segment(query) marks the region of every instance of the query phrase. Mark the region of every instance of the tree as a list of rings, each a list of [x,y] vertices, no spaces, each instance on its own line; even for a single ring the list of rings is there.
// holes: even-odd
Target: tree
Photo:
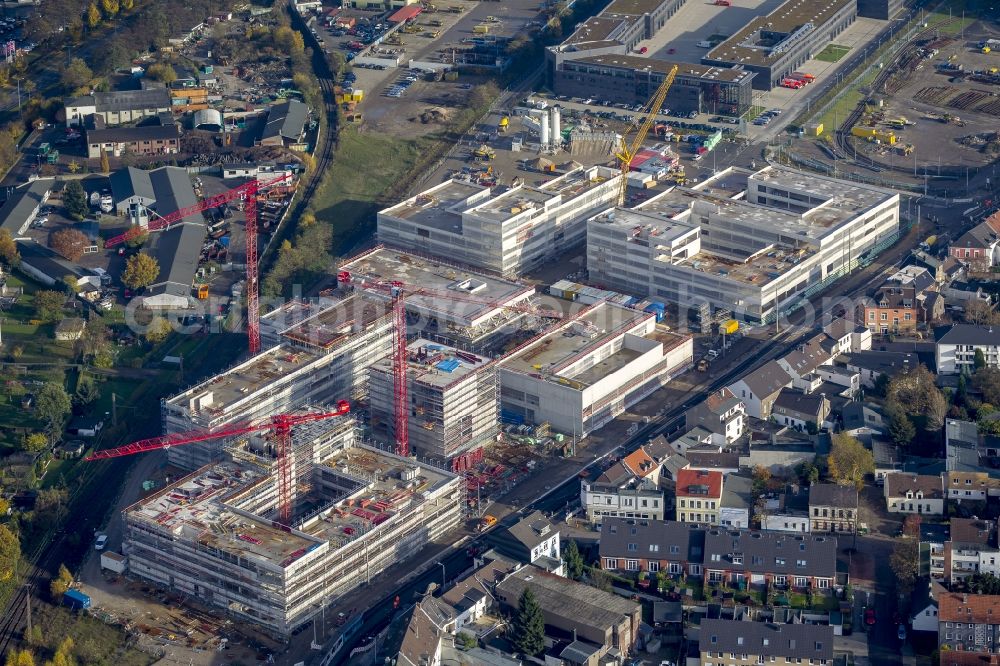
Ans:
[[[140,252],[132,256],[127,260],[125,269],[122,275],[122,282],[127,286],[133,289],[137,289],[148,286],[154,282],[159,274],[160,268],[156,259],[144,253]]]
[[[974,354],[974,358],[973,362],[975,371],[979,371],[987,365],[985,356],[981,348],[976,347]]]
[[[149,66],[146,71],[146,77],[155,80],[160,81],[168,85],[173,82],[178,78],[176,71],[169,63],[156,63]]]
[[[968,591],[977,594],[995,595],[1000,594],[1000,578],[990,573],[982,572],[977,572],[965,579],[965,584]]]
[[[915,427],[900,404],[894,401],[890,401],[886,403],[886,418],[888,425],[888,433],[893,442],[898,445],[905,446],[909,444],[913,439],[916,433]]]
[[[50,591],[54,601],[60,604],[63,594],[69,589],[73,582],[73,576],[64,564],[60,564],[58,571],[58,575],[51,580],[50,585]]]
[[[110,165],[109,158],[106,151],[102,147],[100,154],[100,169],[102,173],[110,173]]]
[[[896,578],[897,589],[900,593],[908,596],[919,573],[919,539],[901,539],[896,541],[893,551],[890,557],[890,566]]]
[[[863,488],[865,475],[874,473],[874,460],[872,452],[866,449],[858,439],[841,433],[833,434],[831,450],[828,459],[829,474],[837,483],[847,485],[855,485],[859,490]]]
[[[93,78],[93,72],[84,60],[77,58],[73,58],[63,71],[60,78],[60,82],[67,91],[71,91],[76,90],[90,83]]]
[[[526,655],[533,656],[540,654],[545,649],[544,619],[541,609],[530,587],[526,587],[519,598],[518,608],[512,624],[513,643],[517,650]]]
[[[92,29],[98,26],[101,21],[101,14],[95,2],[91,2],[87,11],[87,24]]]
[[[19,650],[13,649],[8,654],[6,662],[6,666],[34,666],[34,659],[30,650]]]
[[[85,219],[89,213],[89,208],[86,194],[82,185],[78,180],[70,180],[65,187],[63,195],[63,201],[68,215],[78,221]]]
[[[985,402],[995,405],[1000,405],[1000,368],[987,367],[978,371],[973,377],[972,382],[975,389],[981,393]]]
[[[120,7],[118,0],[102,0],[102,7],[104,14],[110,18],[115,16],[118,14]]]
[[[45,450],[49,444],[49,439],[44,433],[33,433],[24,437],[22,441],[22,448],[26,451],[36,453]]]
[[[19,263],[20,257],[16,243],[13,239],[9,231],[5,229],[0,229],[0,259],[10,267]]]
[[[759,465],[752,468],[752,492],[755,496],[759,496],[765,492],[772,477],[770,469],[764,466]]]
[[[904,535],[915,538],[919,538],[920,534],[920,529],[922,522],[922,517],[918,514],[909,514],[904,518],[902,530]]]
[[[886,373],[881,373],[876,379],[874,383],[873,394],[878,397],[886,397],[890,383],[890,378]]]
[[[568,576],[574,580],[578,580],[582,577],[584,569],[584,561],[581,555],[576,540],[570,540],[563,555],[566,565]]]
[[[456,639],[459,645],[466,650],[471,650],[477,646],[478,642],[474,635],[466,631],[462,631],[457,634]]]
[[[35,404],[36,414],[46,422],[53,431],[60,431],[64,421],[71,411],[71,399],[61,385],[49,382],[45,384],[37,394]]]
[[[50,290],[44,290],[35,293],[33,303],[34,307],[35,317],[43,322],[48,323],[53,322],[61,318],[63,314],[62,310],[66,300],[66,295],[62,292]]]
[[[985,301],[972,300],[963,305],[964,310],[963,314],[963,318],[966,323],[982,326],[1000,324],[1000,313],[989,302]]]
[[[172,329],[169,321],[163,317],[155,317],[148,326],[144,336],[147,341],[152,344],[157,344],[166,339]]]
[[[78,230],[69,228],[64,228],[52,234],[50,238],[50,247],[65,258],[75,262],[84,255],[86,248],[90,246],[90,242],[86,235]]]
[[[92,403],[99,398],[100,393],[93,381],[86,375],[82,375],[73,397],[73,403],[78,406],[84,407]]]
[[[17,536],[12,533],[7,525],[0,524],[0,583],[4,583],[13,580],[21,557],[20,545]]]
[[[940,430],[944,427],[944,420],[946,416],[948,408],[948,403],[940,391],[934,391],[927,396],[927,405],[925,413],[925,422],[924,426],[925,430],[934,432]]]

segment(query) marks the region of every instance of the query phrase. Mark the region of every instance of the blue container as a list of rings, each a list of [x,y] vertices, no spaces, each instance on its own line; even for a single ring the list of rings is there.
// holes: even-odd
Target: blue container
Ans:
[[[228,236],[224,236],[219,239],[220,244],[224,247],[228,248],[230,244],[230,237]]]
[[[91,598],[87,595],[77,590],[67,590],[63,596],[63,604],[74,610],[82,610],[89,609],[91,605]]]

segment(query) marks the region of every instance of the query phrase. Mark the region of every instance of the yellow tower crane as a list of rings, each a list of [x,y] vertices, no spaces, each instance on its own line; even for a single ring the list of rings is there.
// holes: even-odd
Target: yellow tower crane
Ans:
[[[656,115],[661,111],[666,96],[679,69],[675,64],[670,70],[654,94],[636,117],[642,122],[634,121],[621,136],[620,146],[615,155],[621,164],[621,178],[619,186],[618,206],[624,205],[627,186],[627,178],[630,168],[630,163],[642,146],[649,131],[656,119]],[[628,136],[635,131],[634,139],[629,143]]]

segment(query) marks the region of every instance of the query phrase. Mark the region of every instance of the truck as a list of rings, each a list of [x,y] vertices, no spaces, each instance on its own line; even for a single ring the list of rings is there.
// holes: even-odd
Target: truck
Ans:
[[[77,590],[71,589],[65,592],[62,599],[63,605],[67,606],[73,610],[85,610],[91,608],[91,598],[87,595]]]
[[[487,530],[494,526],[497,522],[497,518],[491,515],[487,514],[482,517],[479,523],[478,530],[482,532]]]
[[[473,33],[476,34],[484,35],[489,33],[490,26],[484,23],[476,24],[473,29]]]
[[[877,141],[881,143],[885,143],[889,145],[895,145],[897,138],[893,132],[881,130],[874,127],[860,126],[856,126],[851,128],[851,134],[857,137],[866,139],[873,142]]]
[[[789,78],[802,81],[807,84],[813,82],[816,77],[810,74],[796,71],[789,74],[787,78]]]
[[[509,117],[503,116],[500,120],[498,126],[498,132],[502,133],[506,133],[509,127]]]

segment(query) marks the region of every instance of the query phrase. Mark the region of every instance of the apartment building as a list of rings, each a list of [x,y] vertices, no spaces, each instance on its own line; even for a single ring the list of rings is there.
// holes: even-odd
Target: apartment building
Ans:
[[[887,511],[891,513],[917,514],[924,515],[943,515],[945,502],[942,487],[942,480],[941,476],[898,473],[886,475],[883,488]]]
[[[618,518],[608,518],[603,522],[599,544],[600,565],[603,570],[622,572],[647,572],[654,575],[661,572],[677,577],[688,576],[700,577],[703,572],[705,530],[697,526],[671,521],[634,520]]]
[[[417,455],[444,463],[462,453],[476,449],[495,439],[499,426],[498,380],[495,365],[491,359],[421,338],[407,344],[408,433],[410,446]],[[370,417],[373,436],[380,442],[396,442],[394,378],[393,358],[385,357],[368,368]]]
[[[831,589],[836,581],[837,541],[835,537],[815,535],[794,535],[775,532],[715,528],[706,530],[705,543],[704,575],[707,582],[732,586],[769,584],[781,589]]]
[[[256,356],[161,402],[161,416],[165,434],[199,429],[215,429],[230,423],[258,419],[299,408],[307,404],[326,405],[342,399],[353,400],[365,397],[368,380],[367,367],[391,353],[392,337],[392,313],[384,303],[370,301],[357,293],[326,307],[295,301],[261,318],[262,342],[278,342]],[[223,442],[215,441],[168,449],[169,462],[184,469],[196,469],[220,458]]]
[[[508,277],[518,276],[563,253],[566,249],[585,242],[587,230],[586,220],[595,212],[612,204],[617,195],[620,171],[606,167],[596,166],[573,170],[538,187],[521,185],[494,195],[489,188],[452,179],[377,213],[377,232],[379,241],[386,244],[439,257],[459,257],[468,265]]]
[[[789,666],[807,664],[814,666],[824,666],[833,661],[834,627],[827,625],[803,624],[785,624],[713,618],[702,619],[698,636],[698,648],[700,655],[700,666],[756,666],[760,664],[774,664],[778,666]]]
[[[645,447],[641,447],[610,467],[592,481],[581,479],[581,505],[586,512],[587,518],[595,526],[600,525],[605,517],[616,517],[659,520],[664,520],[666,505],[664,493],[659,484],[661,466]]]
[[[713,442],[722,445],[732,444],[743,436],[746,418],[746,406],[741,399],[737,398],[729,388],[724,388],[708,395],[705,400],[694,406],[685,413],[685,429],[690,430],[696,427],[701,427],[711,432]]]
[[[844,485],[824,483],[815,483],[810,486],[809,495],[809,509],[811,521],[811,532],[853,532],[857,529],[858,495],[857,489],[852,485]]]
[[[940,651],[979,652],[996,652],[1000,647],[1000,595],[983,595],[949,592],[941,595],[939,600],[938,643]]]
[[[604,302],[549,329],[498,362],[501,392],[501,410],[504,418],[536,425],[547,422],[558,432],[582,438],[606,424],[634,404],[692,366],[693,344],[690,336],[673,333],[656,324],[655,315]]]
[[[676,481],[675,502],[678,522],[687,523],[718,525],[723,493],[723,476],[722,472],[691,469],[679,470]]]
[[[987,573],[1000,576],[1000,551],[997,540],[997,526],[995,521],[981,518],[950,518],[950,538],[944,545],[944,576],[949,584],[954,584],[975,573]]]
[[[1000,327],[971,325],[967,324],[955,324],[934,329],[937,374],[956,374],[973,371],[976,352],[981,352],[987,365],[996,368],[1000,368]]]
[[[808,492],[797,486],[789,486],[785,491],[765,498],[763,510],[759,515],[761,529],[772,531],[800,533],[809,533],[811,528],[808,501]]]
[[[259,442],[256,454],[249,448],[234,452],[234,460],[206,466],[124,509],[124,551],[128,555],[128,574],[175,594],[190,596],[220,615],[286,639],[298,627],[312,620],[320,608],[370,582],[387,567],[416,554],[423,545],[441,539],[462,521],[463,494],[460,477],[354,443],[341,435],[330,453],[318,455],[311,465],[302,464],[298,441],[295,446],[297,491],[291,525],[277,523],[277,476],[272,461],[263,454],[267,442]],[[272,463],[271,469],[262,468],[262,461]]]
[[[587,223],[587,265],[590,279],[611,288],[691,307],[707,302],[711,307],[731,310],[736,317],[751,322],[762,322],[815,289],[855,270],[861,257],[880,251],[899,230],[899,196],[891,191],[772,165],[755,172],[732,167],[691,188],[677,186],[631,209],[607,209],[592,216]]]

